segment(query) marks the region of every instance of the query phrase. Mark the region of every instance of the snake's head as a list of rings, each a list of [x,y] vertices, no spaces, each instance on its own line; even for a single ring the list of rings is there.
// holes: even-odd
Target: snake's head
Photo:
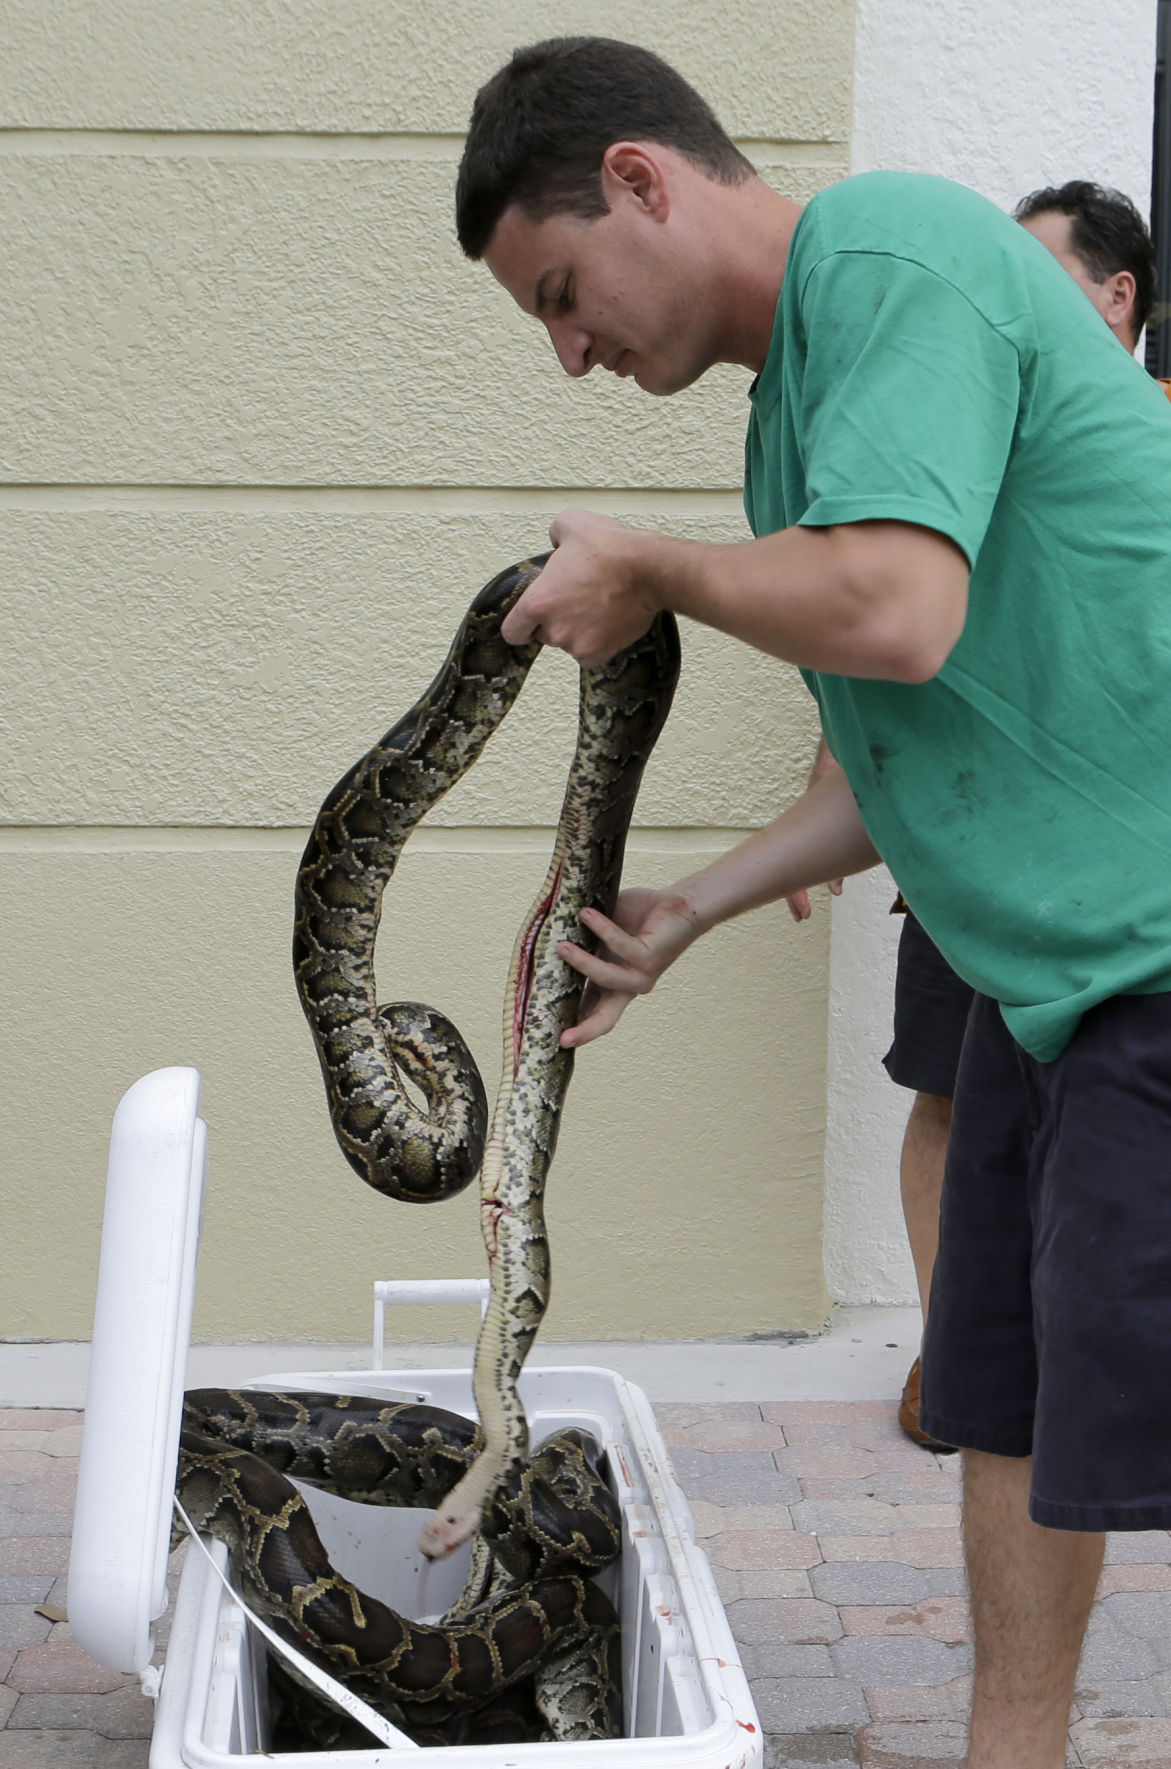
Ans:
[[[445,1559],[479,1530],[484,1509],[496,1490],[498,1478],[483,1451],[455,1487],[447,1496],[423,1529],[420,1539],[421,1552],[430,1560]]]
[[[472,1537],[479,1525],[479,1509],[467,1513],[462,1507],[457,1509],[446,1503],[425,1526],[420,1536],[420,1550],[428,1560],[440,1560],[447,1557]]]

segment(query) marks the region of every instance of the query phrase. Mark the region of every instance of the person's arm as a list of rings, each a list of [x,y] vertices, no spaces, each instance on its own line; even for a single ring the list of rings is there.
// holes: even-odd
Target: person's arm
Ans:
[[[512,645],[536,638],[568,651],[584,668],[601,664],[643,634],[658,611],[669,608],[804,668],[861,677],[920,683],[937,674],[961,634],[966,616],[969,568],[962,550],[941,532],[900,521],[857,521],[825,527],[794,527],[732,546],[684,541],[632,528],[587,510],[562,511],[550,529],[556,552],[504,621],[503,636]]]
[[[582,911],[582,921],[602,946],[596,955],[569,941],[558,944],[559,954],[589,981],[579,1023],[561,1036],[563,1047],[582,1045],[611,1030],[632,998],[650,992],[658,978],[695,939],[721,922],[810,886],[870,868],[879,858],[867,835],[845,775],[837,768],[825,775],[777,819],[708,866],[665,890],[628,890],[620,895],[613,920],[590,908]]]
[[[820,738],[808,781],[807,790],[827,774],[840,767],[830,751],[823,733]],[[803,889],[787,895],[786,900],[793,919],[799,923],[810,918],[811,908],[808,891]],[[843,879],[839,877],[828,880],[828,887],[832,895],[840,896],[843,888]]]

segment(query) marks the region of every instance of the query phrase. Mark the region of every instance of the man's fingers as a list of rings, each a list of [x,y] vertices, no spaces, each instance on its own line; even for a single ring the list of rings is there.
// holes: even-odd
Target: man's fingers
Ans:
[[[630,933],[600,911],[591,907],[585,907],[581,912],[581,919],[587,929],[602,941],[612,956],[637,965],[646,958],[646,946],[640,937]]]
[[[524,592],[510,611],[501,626],[501,634],[507,644],[516,646],[528,643],[539,632],[540,616],[533,608],[530,598],[532,593],[531,589]]]
[[[536,642],[565,650],[582,669],[596,668],[609,661],[622,645],[598,646],[591,638],[574,636],[572,629],[554,616],[550,616],[550,624],[546,624],[546,612],[543,603],[533,607],[527,591],[518,601],[502,623],[501,634],[507,644],[515,647]]]
[[[596,524],[604,522],[608,519],[598,517],[597,513],[583,510],[579,507],[569,506],[558,513],[550,525],[548,532],[551,543],[555,549],[563,544],[584,521],[588,525],[591,520]]]
[[[795,922],[801,922],[810,917],[812,913],[808,890],[801,890],[788,895],[785,899]],[[841,896],[843,888],[843,879],[828,880],[828,889],[832,895]]]
[[[564,941],[557,945],[558,955],[602,991],[616,991],[627,996],[649,992],[651,984],[648,978],[625,965],[614,963],[598,955],[589,953],[572,942]]]
[[[631,999],[630,995],[614,992],[602,996],[592,1012],[576,1026],[568,1029],[561,1035],[560,1044],[562,1048],[575,1048],[590,1042],[612,1030]]]

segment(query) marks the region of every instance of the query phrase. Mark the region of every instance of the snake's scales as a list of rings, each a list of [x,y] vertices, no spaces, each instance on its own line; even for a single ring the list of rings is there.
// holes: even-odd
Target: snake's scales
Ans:
[[[368,1505],[435,1506],[479,1449],[483,1437],[472,1421],[437,1408],[331,1394],[206,1390],[187,1394],[184,1407],[178,1496],[196,1528],[228,1543],[236,1585],[274,1628],[421,1743],[461,1743],[488,1736],[523,1740],[534,1723],[561,1739],[609,1737],[620,1729],[618,1626],[612,1605],[589,1577],[616,1558],[620,1544],[618,1507],[606,1483],[599,1447],[588,1434],[571,1428],[549,1439],[497,1495],[484,1517],[483,1536],[491,1553],[480,1556],[463,1596],[438,1626],[413,1622],[361,1591],[332,1567],[294,1480]],[[306,1699],[289,1689],[298,1722],[321,1748],[370,1743],[365,1731],[317,1701]]]
[[[598,1564],[579,1545],[604,1514],[603,1483],[585,1479],[592,1440],[559,1442],[529,1462],[528,1430],[516,1382],[549,1300],[549,1253],[543,1218],[544,1184],[573,1063],[559,1037],[577,1018],[584,980],[555,954],[562,938],[583,942],[582,907],[611,910],[641,773],[668,711],[678,671],[678,639],[672,617],[660,614],[644,637],[601,668],[582,671],[578,736],[549,872],[516,940],[505,999],[503,1078],[489,1131],[484,1086],[463,1037],[445,1016],[421,1004],[376,1005],[373,957],[383,892],[412,828],[473,763],[517,696],[541,645],[509,647],[500,634],[503,619],[546,562],[536,557],[502,571],[476,597],[433,684],[404,718],[338,783],[322,807],[298,871],[294,964],[298,990],[317,1045],[336,1136],[351,1165],[374,1188],[413,1202],[452,1197],[478,1172],[492,1295],[477,1346],[474,1389],[483,1431],[457,1459],[414,1410],[315,1396],[312,1418],[297,1397],[271,1396],[281,1428],[262,1427],[251,1395],[246,1426],[225,1429],[233,1409],[218,1398],[213,1430],[191,1412],[184,1430],[181,1480],[199,1502],[195,1522],[228,1540],[252,1596],[366,1697],[418,1727],[479,1713],[543,1664],[536,1700],[557,1737],[607,1737],[615,1728],[616,1625],[604,1596],[581,1576]],[[352,1407],[378,1410],[361,1432],[365,1450],[410,1469],[419,1503],[439,1507],[421,1545],[431,1555],[445,1554],[482,1527],[510,1584],[469,1593],[439,1630],[423,1630],[347,1584],[328,1565],[304,1506],[284,1476],[336,1461],[329,1434]],[[571,1573],[549,1574],[551,1535],[501,1534],[498,1517],[513,1490],[559,1481],[574,1488],[577,1511],[565,1514],[576,1548],[556,1550]],[[491,1728],[532,1725],[498,1708],[483,1724]],[[426,1111],[417,1110],[399,1080],[399,1069],[425,1094]],[[533,1663],[513,1642],[523,1635]]]

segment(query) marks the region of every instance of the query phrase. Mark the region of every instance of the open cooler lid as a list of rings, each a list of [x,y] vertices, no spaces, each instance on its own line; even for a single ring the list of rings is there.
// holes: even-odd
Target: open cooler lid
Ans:
[[[68,1611],[72,1630],[84,1649],[112,1670],[138,1673],[149,1663],[154,1650],[153,1623],[167,1606],[166,1575],[183,1392],[189,1343],[206,1170],[206,1128],[199,1116],[200,1075],[194,1068],[171,1067],[148,1074],[129,1089],[117,1107],[112,1130],[92,1344],[68,1585]]]

